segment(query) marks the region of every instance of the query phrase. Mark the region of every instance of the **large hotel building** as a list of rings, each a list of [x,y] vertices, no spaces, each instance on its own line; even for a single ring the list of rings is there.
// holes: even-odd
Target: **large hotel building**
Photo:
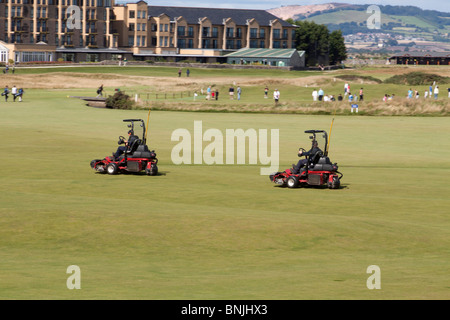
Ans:
[[[245,48],[286,49],[295,49],[294,36],[296,27],[263,10],[229,9],[153,6],[144,1],[135,3],[117,4],[112,0],[0,0],[0,62],[6,63],[13,59],[15,63],[53,61],[93,62],[123,58],[130,60],[221,62],[224,55]]]

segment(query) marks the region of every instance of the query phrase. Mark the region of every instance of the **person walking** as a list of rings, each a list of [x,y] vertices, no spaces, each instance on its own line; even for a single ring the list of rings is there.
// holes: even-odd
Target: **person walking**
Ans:
[[[103,83],[97,90],[97,98],[102,97],[103,97]]]
[[[242,91],[239,85],[237,88],[237,98],[239,101],[241,97],[241,93]]]
[[[267,99],[268,98],[268,94],[269,88],[266,86],[264,90],[264,98]]]
[[[19,98],[19,102],[22,102],[22,99],[24,91],[23,88],[19,88],[18,90],[18,94],[17,94]]]
[[[362,89],[361,87],[359,94],[359,100],[362,101],[363,101],[364,97],[363,87]]]
[[[210,100],[211,96],[211,86],[208,86],[206,94],[206,100]]]
[[[5,102],[7,102],[8,98],[10,92],[8,86],[5,86],[4,90],[1,95],[5,97]]]
[[[17,87],[14,85],[11,89],[11,93],[13,97],[13,102],[15,102],[17,97]]]
[[[181,77],[182,71],[181,67],[178,71],[178,77]]]

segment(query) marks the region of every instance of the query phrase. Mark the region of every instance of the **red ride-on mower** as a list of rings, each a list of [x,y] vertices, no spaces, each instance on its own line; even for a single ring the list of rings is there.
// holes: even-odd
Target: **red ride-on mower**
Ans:
[[[156,154],[153,149],[151,152],[146,144],[146,130],[144,122],[142,119],[125,119],[124,122],[131,122],[127,125],[134,133],[135,122],[141,122],[140,126],[143,128],[143,133],[142,138],[135,139],[127,148],[123,155],[116,159],[112,156],[106,157],[103,159],[92,160],[90,164],[95,171],[99,173],[107,173],[112,175],[124,172],[138,173],[144,170],[146,174],[152,176],[157,175],[158,171]],[[125,138],[121,135],[119,138],[118,144],[124,144]]]
[[[308,130],[304,132],[312,135],[310,137],[313,147],[316,143],[319,148],[323,145],[323,149],[311,154],[306,157],[307,161],[306,165],[300,169],[299,173],[294,173],[292,168],[282,172],[277,172],[270,175],[270,180],[280,186],[286,186],[290,188],[295,188],[301,186],[319,186],[326,185],[331,189],[338,189],[340,186],[340,181],[343,175],[343,174],[338,171],[337,163],[332,163],[328,157],[328,137],[326,131],[322,130]],[[304,152],[306,152],[304,148],[299,148]]]

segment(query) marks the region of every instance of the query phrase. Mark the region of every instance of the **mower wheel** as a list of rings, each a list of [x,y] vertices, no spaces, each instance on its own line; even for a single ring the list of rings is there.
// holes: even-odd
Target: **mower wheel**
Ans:
[[[158,172],[158,169],[156,164],[153,164],[150,166],[151,167],[146,169],[146,174],[150,176],[156,176]]]
[[[289,189],[290,188],[297,188],[299,184],[299,180],[297,176],[290,176],[286,181],[286,183]]]
[[[328,183],[328,187],[331,189],[339,189],[340,185],[340,181],[338,177],[336,176],[334,177],[333,177],[331,182]]]
[[[107,173],[111,175],[114,175],[118,173],[118,165],[115,163],[109,163],[106,168]]]

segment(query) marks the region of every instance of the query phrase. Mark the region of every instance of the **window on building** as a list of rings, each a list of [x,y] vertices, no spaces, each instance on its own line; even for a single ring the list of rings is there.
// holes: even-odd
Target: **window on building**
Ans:
[[[280,37],[280,29],[273,29],[273,38],[275,39],[279,39]]]
[[[135,18],[135,11],[134,10],[130,10],[129,13],[129,18]]]

